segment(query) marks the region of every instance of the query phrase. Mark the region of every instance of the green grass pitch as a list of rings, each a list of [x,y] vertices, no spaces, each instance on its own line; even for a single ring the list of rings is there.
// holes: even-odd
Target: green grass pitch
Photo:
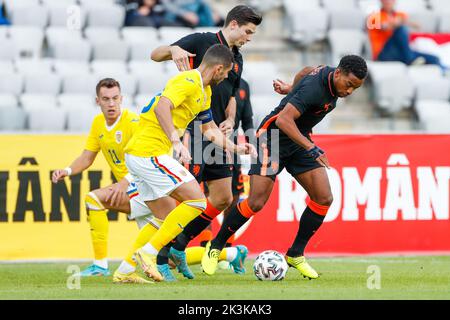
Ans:
[[[70,275],[67,271],[68,266],[75,263],[54,263],[0,264],[0,299],[121,299],[194,300],[212,299],[237,300],[250,299],[264,300],[359,299],[369,300],[376,299],[450,299],[450,256],[369,257],[353,257],[313,258],[309,260],[311,264],[322,276],[315,280],[306,280],[294,269],[290,268],[284,281],[274,282],[257,281],[252,271],[252,259],[246,262],[247,274],[240,276],[228,270],[218,270],[215,276],[208,276],[202,273],[199,266],[191,266],[197,278],[189,281],[177,273],[178,282],[173,283],[159,283],[146,285],[126,284],[117,285],[112,283],[112,277],[81,278],[80,289],[68,289],[67,280]],[[111,262],[110,268],[113,272],[118,264]],[[78,263],[81,268],[87,265]]]

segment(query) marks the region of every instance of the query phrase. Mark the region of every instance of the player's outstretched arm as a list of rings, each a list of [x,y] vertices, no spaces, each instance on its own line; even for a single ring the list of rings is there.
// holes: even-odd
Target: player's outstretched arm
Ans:
[[[55,183],[63,179],[67,176],[74,175],[79,173],[90,167],[94,161],[97,155],[97,152],[90,151],[85,149],[80,156],[74,160],[72,164],[68,167],[64,169],[59,169],[54,171],[52,177],[52,182]]]
[[[151,54],[151,58],[153,61],[160,62],[169,60],[173,60],[177,67],[179,71],[186,71],[191,69],[190,67],[189,58],[196,55],[185,50],[178,46],[160,46],[153,50]]]
[[[246,143],[239,145],[234,144],[232,141],[225,136],[213,121],[206,122],[201,125],[201,130],[203,134],[209,140],[223,149],[237,154],[249,154],[256,159],[257,153],[255,148],[252,144]]]
[[[287,95],[297,83],[303,79],[303,78],[316,68],[308,66],[299,71],[295,76],[292,84],[285,83],[285,82],[279,79],[273,80],[273,83],[274,91],[278,93],[283,95]]]
[[[280,112],[277,119],[275,123],[278,127],[281,130],[290,138],[296,143],[302,147],[309,152],[310,156],[320,163],[323,166],[329,168],[329,163],[327,158],[323,150],[316,146],[301,133],[297,126],[295,122],[301,115],[300,111],[289,102],[284,109]]]

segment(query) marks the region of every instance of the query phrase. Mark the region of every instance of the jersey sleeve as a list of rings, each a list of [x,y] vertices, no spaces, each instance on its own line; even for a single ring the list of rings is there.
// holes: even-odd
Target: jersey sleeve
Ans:
[[[187,51],[191,53],[195,53],[196,49],[198,46],[198,44],[205,40],[203,37],[202,33],[195,33],[186,36],[173,43],[172,46],[178,46]]]
[[[204,106],[199,114],[197,115],[196,120],[201,121],[203,125],[204,124],[207,123],[213,120],[212,111],[210,107],[211,107],[211,90],[209,86],[206,90],[206,101]]]
[[[181,105],[186,98],[196,90],[196,85],[190,77],[182,74],[181,74],[175,78],[167,85],[162,94],[162,95],[170,100],[175,108]]]
[[[101,148],[99,143],[97,123],[98,123],[95,118],[92,123],[90,131],[86,142],[85,149],[89,151],[95,152],[99,152]]]

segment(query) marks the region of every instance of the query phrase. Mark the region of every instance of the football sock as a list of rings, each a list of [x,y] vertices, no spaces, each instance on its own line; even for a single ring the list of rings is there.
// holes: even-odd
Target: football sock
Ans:
[[[230,212],[224,220],[222,225],[216,237],[212,240],[211,245],[211,249],[217,249],[221,250],[225,245],[228,239],[243,225],[256,213],[250,209],[247,199],[234,206],[230,211]]]
[[[199,199],[197,200],[189,200],[181,203],[173,210],[169,214],[165,219],[159,230],[153,236],[148,243],[157,251],[154,255],[179,234],[181,233],[186,226],[206,209],[206,199]]]
[[[206,247],[206,244],[213,239],[213,233],[212,235],[211,225],[209,225],[209,227],[201,232],[198,236],[199,242],[201,247]]]
[[[318,230],[322,224],[329,207],[320,205],[310,200],[300,219],[299,224],[299,228],[295,239],[292,245],[287,252],[287,255],[291,257],[303,256],[305,248],[310,239],[314,234]]]
[[[107,258],[107,245],[108,239],[109,223],[106,210],[98,198],[93,192],[89,192],[85,197],[85,202],[90,228],[91,238],[93,246],[94,254],[94,259],[98,261],[99,264],[105,265],[105,263],[100,261]],[[107,261],[106,263],[106,269],[107,267]]]
[[[233,234],[227,241],[225,247],[232,247],[233,245],[233,243],[235,239],[235,235]]]
[[[118,271],[121,273],[125,274],[129,274],[136,271],[136,264],[131,265],[126,261],[124,259],[119,266]]]
[[[133,266],[136,266],[136,262],[133,258],[135,251],[145,245],[157,231],[160,225],[161,225],[163,221],[155,218],[154,217],[151,221],[142,228],[140,230],[131,250],[129,251],[127,257],[126,255],[125,261],[129,264]]]
[[[183,252],[186,248],[189,242],[197,236],[201,234],[203,230],[209,226],[211,222],[215,217],[222,212],[217,209],[208,201],[207,202],[206,210],[194,219],[184,228],[183,232],[178,235],[175,242],[173,246],[176,249]],[[209,242],[212,238],[212,233],[208,240]],[[204,238],[199,241],[205,240]]]
[[[161,265],[168,264],[169,257],[168,259],[168,257],[170,248],[172,245],[173,244],[172,241],[171,241],[158,252],[157,259],[157,265]]]

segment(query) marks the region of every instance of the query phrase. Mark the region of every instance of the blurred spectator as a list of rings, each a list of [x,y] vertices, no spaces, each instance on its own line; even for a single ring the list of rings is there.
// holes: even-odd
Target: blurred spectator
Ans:
[[[374,13],[369,16],[367,23],[369,37],[372,47],[373,59],[380,61],[400,61],[408,65],[415,64],[435,64],[440,65],[440,61],[438,57],[428,54],[418,52],[411,49],[409,43],[409,32],[408,27],[419,29],[419,25],[410,21],[406,13],[395,11],[395,6],[396,0],[381,0],[382,7],[380,11]]]
[[[125,26],[143,26],[159,28],[161,26],[166,25],[164,15],[164,8],[159,4],[157,0],[139,0],[134,2],[127,5],[128,8],[125,22]]]
[[[168,21],[181,26],[192,27],[208,27],[219,26],[223,21],[223,19],[209,7],[209,5],[202,0],[160,0],[166,11],[165,17]]]
[[[3,8],[0,4],[0,25],[10,25],[10,24],[9,20],[5,17],[3,12]]]

